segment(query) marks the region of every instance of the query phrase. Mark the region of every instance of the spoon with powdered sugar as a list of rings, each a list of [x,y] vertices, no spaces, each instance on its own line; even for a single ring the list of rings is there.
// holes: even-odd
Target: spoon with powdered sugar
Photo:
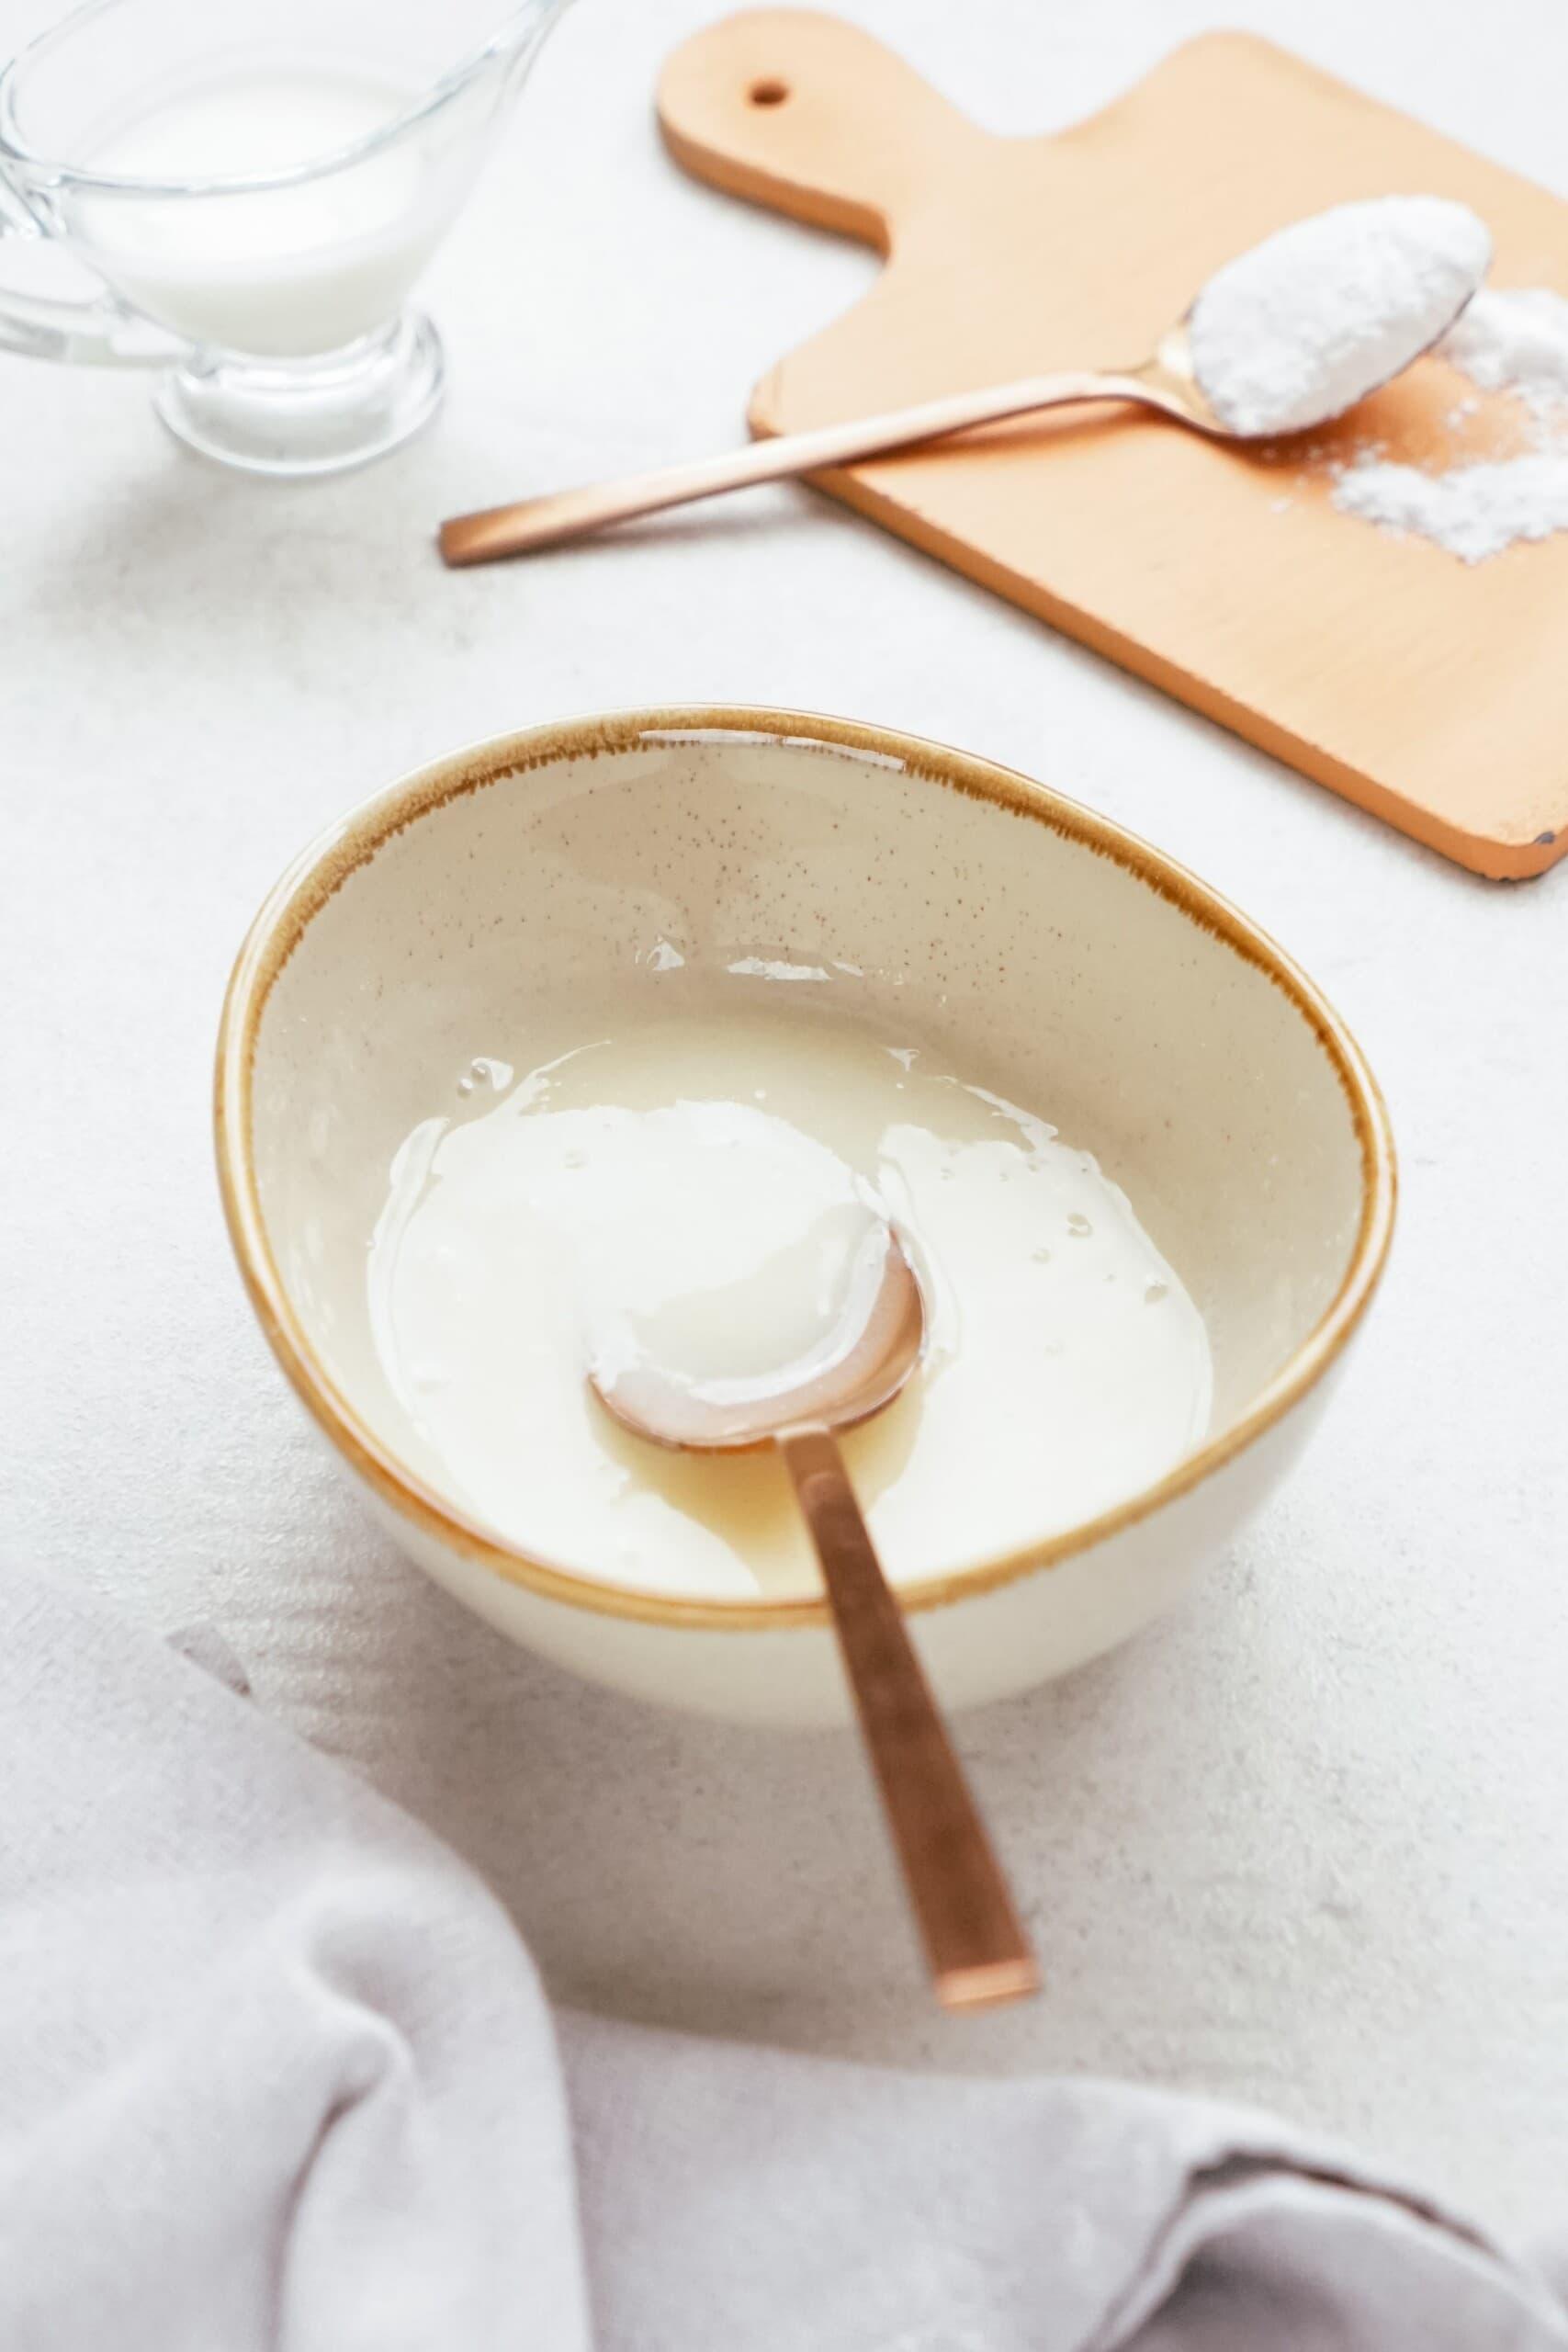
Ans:
[[[472,565],[564,543],[620,521],[760,483],[818,471],[1048,408],[1087,401],[1134,401],[1214,438],[1248,442],[1319,426],[1340,415],[1408,367],[1447,334],[1482,282],[1492,254],[1485,224],[1461,204],[1432,196],[1392,196],[1342,205],[1291,224],[1219,269],[1147,359],[1130,369],[1058,373],[949,396],[916,406],[761,441],[731,452],[613,482],[580,488],[448,519],[439,533],[440,552],[450,566]]]

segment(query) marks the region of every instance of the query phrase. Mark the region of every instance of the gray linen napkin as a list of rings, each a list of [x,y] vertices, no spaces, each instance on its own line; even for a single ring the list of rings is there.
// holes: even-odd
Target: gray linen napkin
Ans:
[[[1568,2319],[1543,2276],[1359,2159],[1258,2116],[1107,2084],[918,2078],[551,2014],[512,1926],[470,1872],[426,1833],[238,1696],[243,1674],[219,1645],[186,1636],[185,1657],[13,1568],[0,1577],[0,2345],[7,2352],[1231,2352],[1568,2348]]]

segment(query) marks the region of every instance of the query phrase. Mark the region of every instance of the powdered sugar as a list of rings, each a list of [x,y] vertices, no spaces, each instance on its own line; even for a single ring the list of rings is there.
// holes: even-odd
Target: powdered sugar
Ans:
[[[1476,294],[1441,344],[1441,354],[1482,389],[1515,390],[1534,409],[1568,402],[1568,301],[1551,290],[1538,288],[1504,290],[1483,288]]]
[[[1342,469],[1334,484],[1333,500],[1341,510],[1393,530],[1422,536],[1468,563],[1479,562],[1520,541],[1537,541],[1568,529],[1568,300],[1547,288],[1482,290],[1440,345],[1441,355],[1484,390],[1510,393],[1518,403],[1529,446],[1519,454],[1461,463],[1431,471],[1370,453]],[[1476,403],[1461,401],[1450,421],[1467,419]]]
[[[1416,195],[1345,204],[1287,227],[1218,271],[1195,300],[1190,321],[1190,347],[1199,385],[1221,421],[1237,434],[1262,435],[1304,429],[1339,414],[1405,367],[1449,328],[1483,277],[1492,253],[1489,232],[1470,209],[1445,199]]]
[[[1407,464],[1365,460],[1348,469],[1335,486],[1334,503],[1342,510],[1394,530],[1419,534],[1468,563],[1479,562],[1517,541],[1542,539],[1568,527],[1568,452],[1473,463],[1432,475]]]

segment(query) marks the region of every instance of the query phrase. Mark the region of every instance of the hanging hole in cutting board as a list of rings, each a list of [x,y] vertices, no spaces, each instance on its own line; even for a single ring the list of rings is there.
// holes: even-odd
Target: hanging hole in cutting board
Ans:
[[[776,78],[769,77],[759,80],[750,85],[749,95],[751,104],[761,107],[773,107],[784,103],[790,95],[789,85]]]

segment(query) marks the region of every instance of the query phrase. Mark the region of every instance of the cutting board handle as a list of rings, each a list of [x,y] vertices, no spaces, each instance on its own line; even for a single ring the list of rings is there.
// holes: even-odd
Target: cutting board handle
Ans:
[[[685,169],[727,191],[889,250],[895,220],[937,198],[949,170],[963,170],[966,150],[985,136],[910,68],[869,35],[832,17],[804,9],[761,9],[732,16],[694,35],[671,56],[660,81],[657,110],[666,143]]]

